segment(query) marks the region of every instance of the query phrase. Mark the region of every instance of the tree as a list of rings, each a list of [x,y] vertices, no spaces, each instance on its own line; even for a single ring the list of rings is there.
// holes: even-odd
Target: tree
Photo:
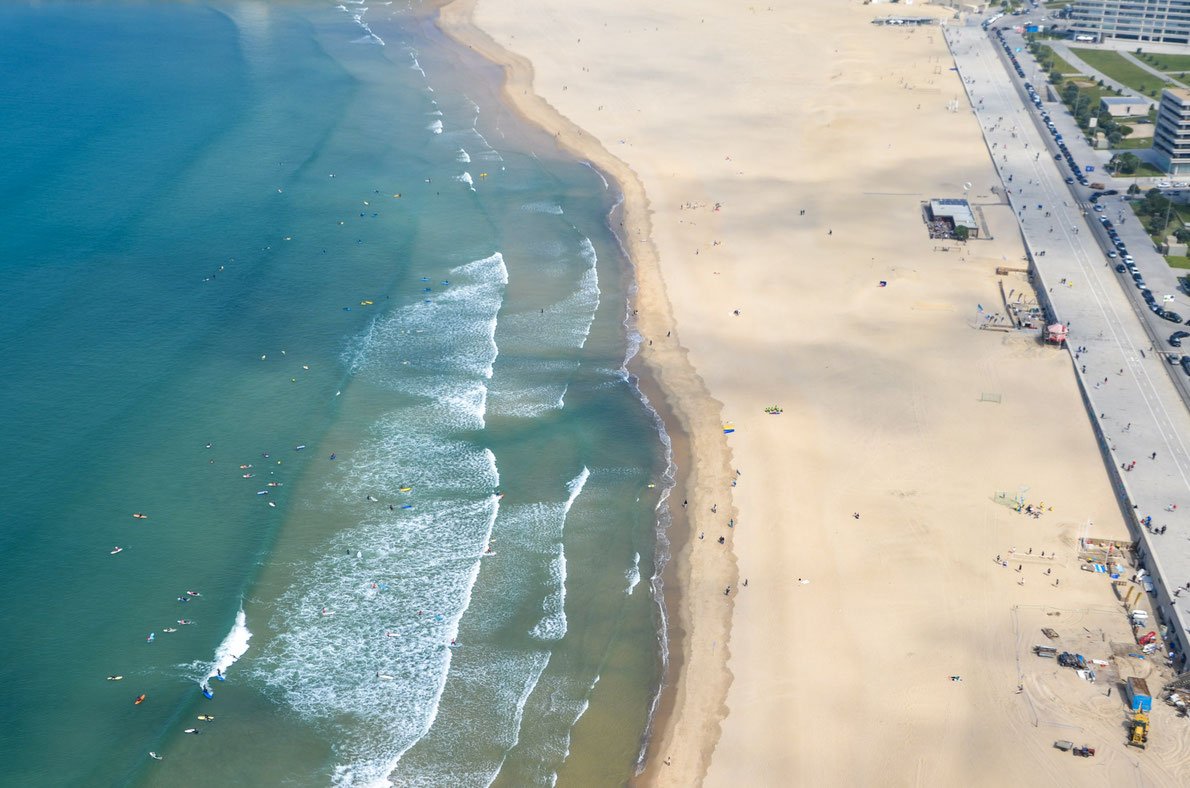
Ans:
[[[956,225],[954,231],[954,236],[956,240],[966,242],[969,238],[969,231],[967,227],[962,225]]]
[[[1141,190],[1139,186],[1134,182],[1127,188],[1127,195],[1134,195],[1139,194]]]
[[[1190,243],[1190,229],[1184,227],[1176,229],[1174,235],[1178,243]]]
[[[1123,135],[1117,130],[1113,130],[1107,134],[1107,139],[1110,147],[1115,147],[1119,145],[1123,138]]]
[[[1138,157],[1130,153],[1125,153],[1116,158],[1116,164],[1117,172],[1124,175],[1130,175],[1136,173],[1141,161]]]
[[[1049,80],[1051,84],[1056,85],[1060,84],[1062,80],[1063,76],[1060,71],[1055,69],[1050,72],[1049,76]]]

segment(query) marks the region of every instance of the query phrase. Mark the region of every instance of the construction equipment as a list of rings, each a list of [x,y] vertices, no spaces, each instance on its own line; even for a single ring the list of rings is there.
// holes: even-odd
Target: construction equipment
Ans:
[[[1129,730],[1129,738],[1128,745],[1144,749],[1147,742],[1149,723],[1148,715],[1144,712],[1136,712],[1130,725]]]

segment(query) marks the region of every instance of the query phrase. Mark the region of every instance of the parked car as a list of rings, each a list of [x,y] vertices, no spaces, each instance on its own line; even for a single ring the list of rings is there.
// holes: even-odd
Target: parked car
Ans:
[[[1124,273],[1127,269],[1125,265],[1121,264],[1117,264],[1115,268],[1116,271],[1120,273]]]
[[[1189,377],[1190,375],[1190,356],[1182,356],[1180,363],[1183,369]]]
[[[1190,332],[1184,331],[1177,331],[1169,336],[1169,344],[1174,347],[1181,347],[1183,338],[1190,336]]]
[[[1171,310],[1164,310],[1160,317],[1171,322],[1180,323],[1183,321],[1180,314]]]

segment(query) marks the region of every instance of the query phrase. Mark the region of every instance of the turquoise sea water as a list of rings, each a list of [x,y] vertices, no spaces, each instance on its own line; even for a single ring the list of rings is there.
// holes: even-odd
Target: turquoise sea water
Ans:
[[[308,2],[13,4],[0,5],[0,326],[5,522],[0,534],[4,785],[496,785],[621,784],[632,772],[659,678],[658,613],[650,581],[667,460],[656,420],[627,376],[626,267],[607,221],[616,199],[596,171],[558,155],[547,137],[516,120],[497,102],[494,70],[449,46],[414,7]]]

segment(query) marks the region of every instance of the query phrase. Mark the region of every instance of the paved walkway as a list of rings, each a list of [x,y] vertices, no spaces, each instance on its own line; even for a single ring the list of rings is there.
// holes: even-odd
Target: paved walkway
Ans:
[[[1138,542],[1140,561],[1154,576],[1158,591],[1151,604],[1171,626],[1167,642],[1185,658],[1190,611],[1179,608],[1173,590],[1190,582],[1190,451],[1182,436],[1190,437],[1190,417],[1167,371],[1163,357],[1155,351],[1117,274],[1108,266],[1098,240],[1064,180],[1067,175],[1045,145],[1020,86],[993,37],[978,28],[945,27],[944,32],[1002,181],[1008,189],[1036,274],[1035,284],[1041,301],[1050,305],[1057,319],[1070,325],[1070,354],[1090,414],[1124,509],[1131,513],[1128,525]],[[1166,535],[1154,535],[1139,523],[1149,515],[1154,527],[1168,526]],[[1170,504],[1180,504],[1175,512],[1165,511]]]
[[[1136,57],[1132,52],[1119,52],[1123,57],[1142,69],[1150,73],[1163,82],[1168,83],[1168,87],[1185,87],[1185,85],[1175,79],[1168,74],[1157,69]]]
[[[1070,46],[1064,42],[1055,40],[1045,42],[1056,52],[1082,73],[1097,79],[1102,79],[1106,85],[1127,96],[1136,98],[1145,103],[1146,110],[1157,103],[1152,99],[1125,85],[1109,78],[1087,64],[1071,52]]]

